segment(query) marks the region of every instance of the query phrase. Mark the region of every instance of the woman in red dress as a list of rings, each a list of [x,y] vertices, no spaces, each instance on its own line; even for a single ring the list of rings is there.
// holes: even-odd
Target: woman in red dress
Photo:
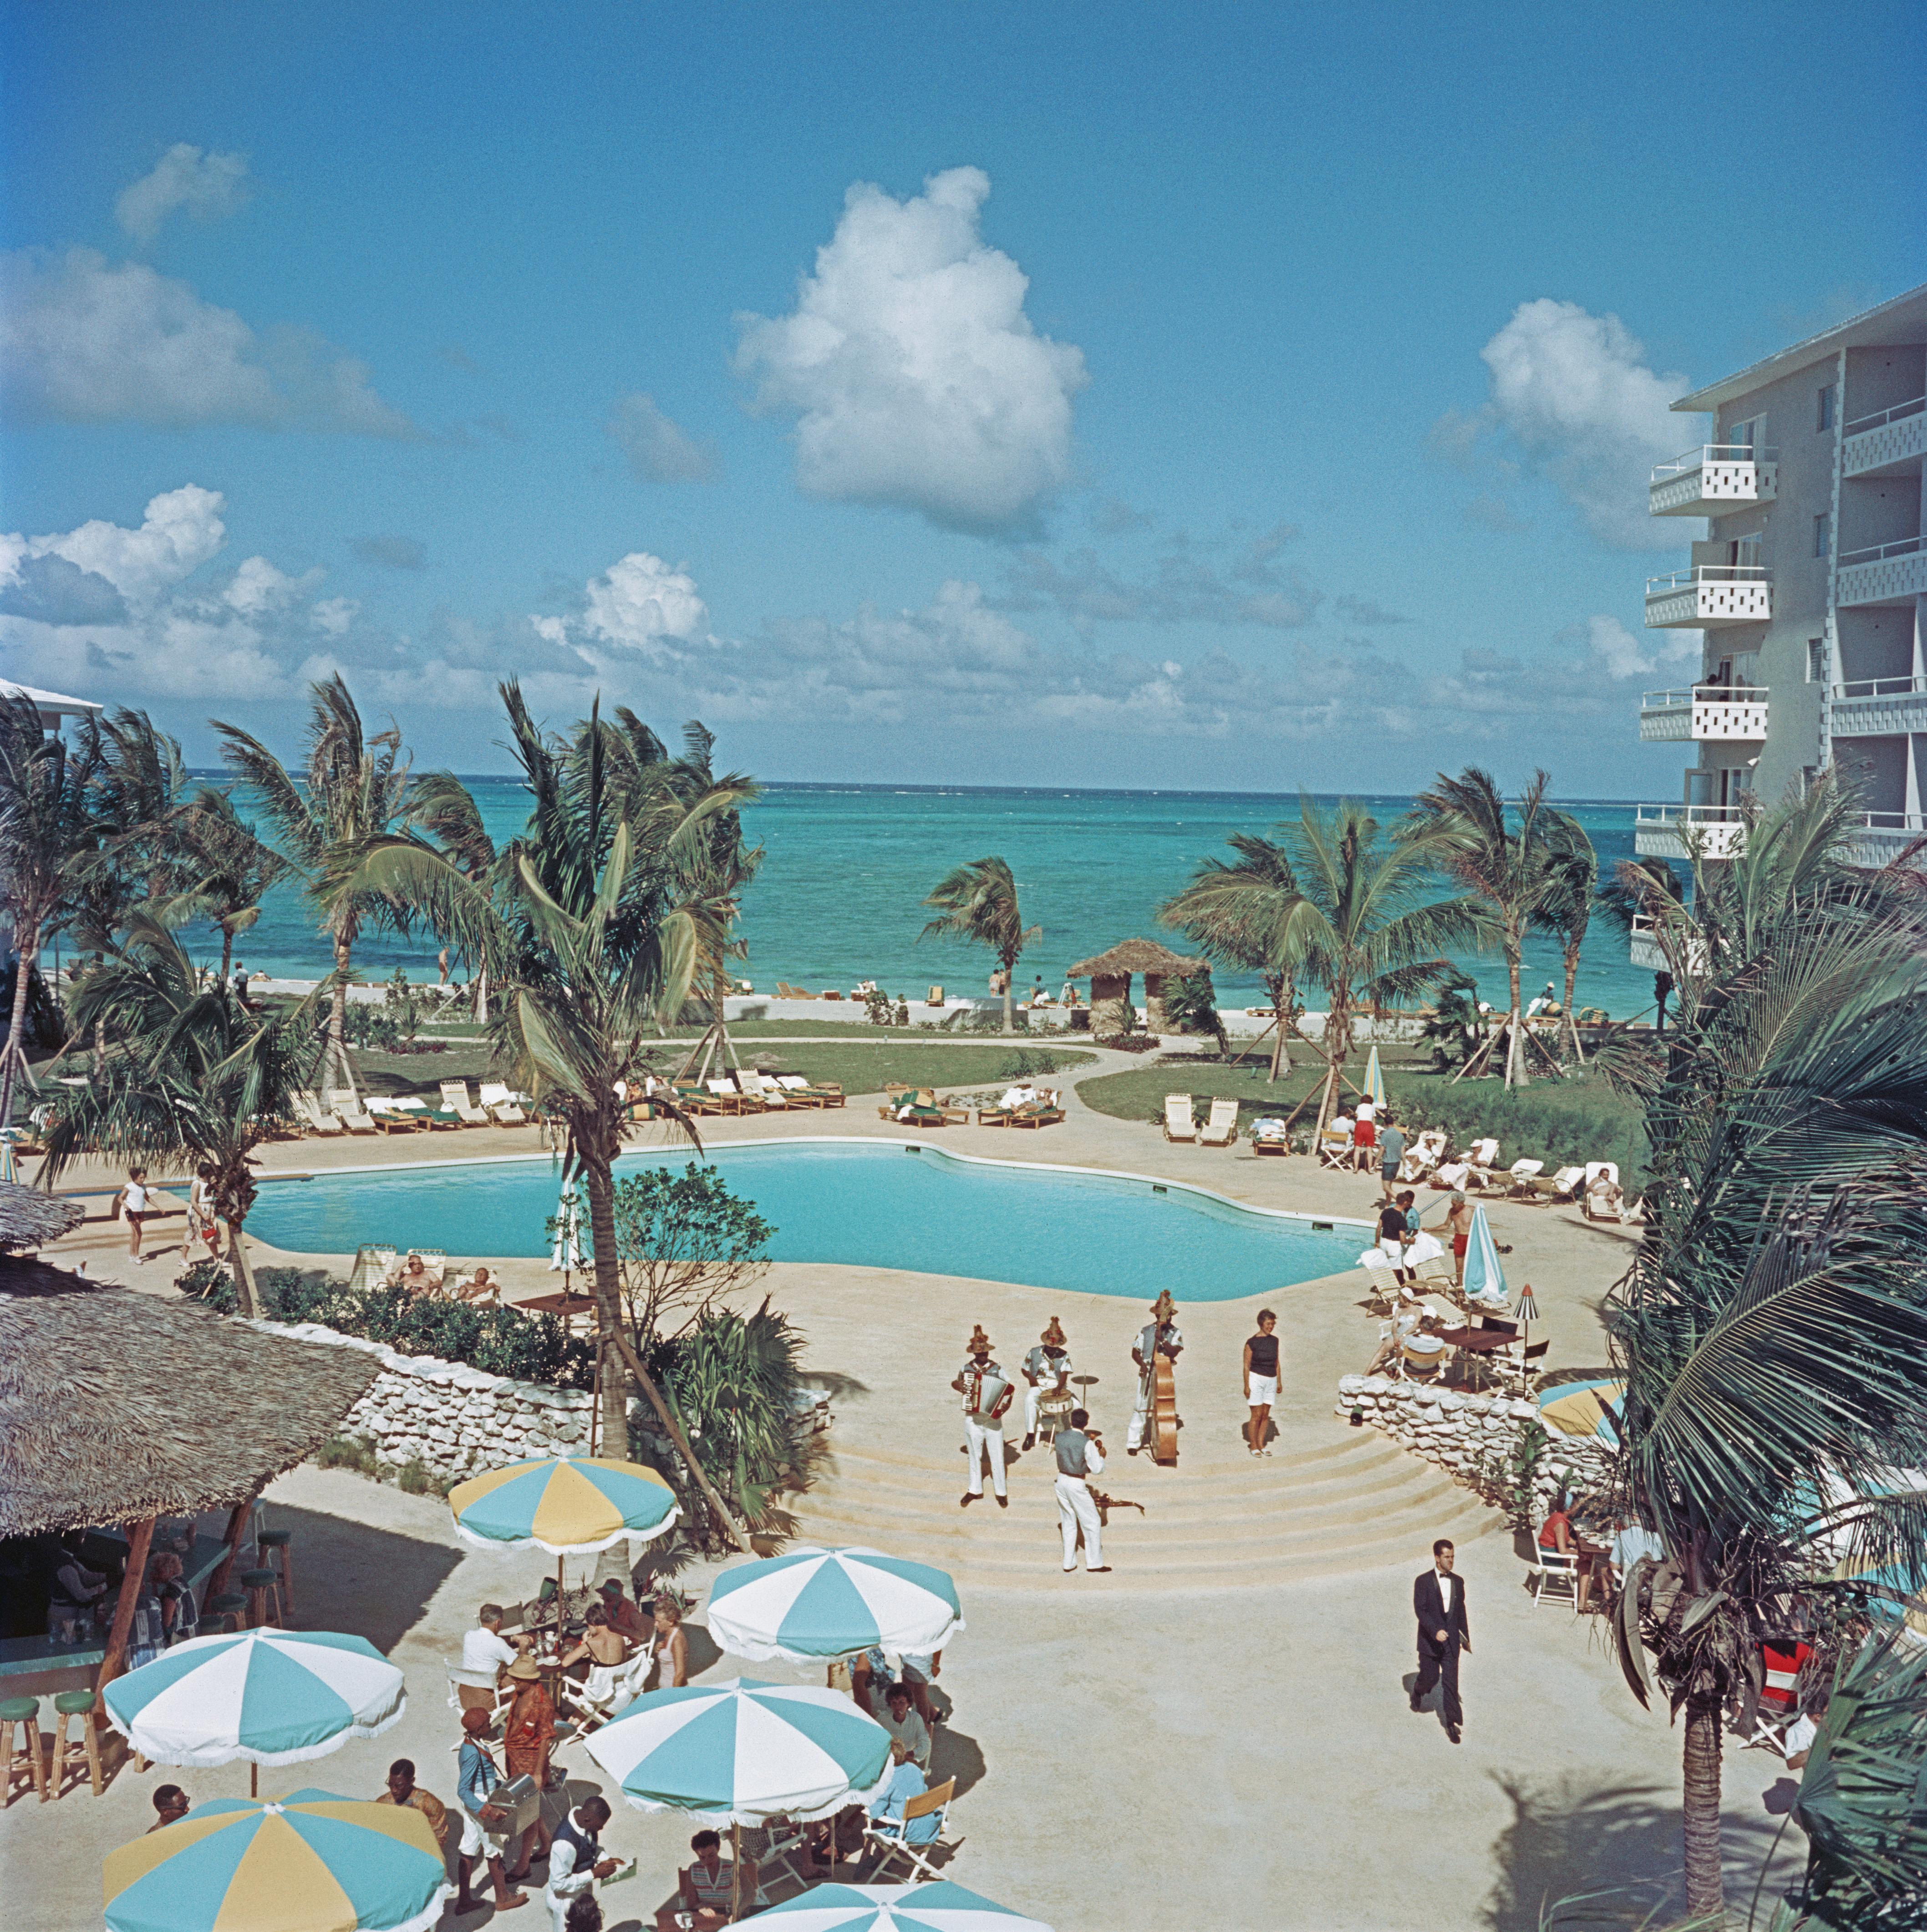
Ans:
[[[513,1688],[510,1701],[503,1712],[504,1751],[508,1778],[529,1776],[540,1790],[546,1788],[556,1727],[556,1710],[532,1658],[523,1655],[508,1667],[507,1677]],[[550,1834],[539,1811],[535,1825],[523,1840],[518,1859],[508,1874],[513,1881],[524,1876],[532,1860],[547,1854]]]

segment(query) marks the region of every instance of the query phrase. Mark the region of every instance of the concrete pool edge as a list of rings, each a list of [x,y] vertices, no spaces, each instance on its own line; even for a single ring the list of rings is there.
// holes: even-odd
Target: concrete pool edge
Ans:
[[[959,1164],[1044,1174],[1134,1181],[1167,1193],[1174,1190],[1200,1196],[1215,1206],[1260,1218],[1306,1224],[1308,1228],[1325,1232],[1348,1226],[1372,1232],[1376,1224],[1370,1219],[1263,1207],[1242,1202],[1194,1182],[1118,1169],[1077,1164],[1014,1160],[958,1151],[925,1141],[890,1139],[865,1134],[731,1139],[712,1144],[712,1150],[691,1150],[691,1157],[709,1162],[712,1154],[754,1148],[880,1148],[930,1154]],[[264,1191],[270,1186],[349,1175],[394,1175],[465,1167],[484,1168],[544,1163],[554,1168],[561,1166],[560,1156],[548,1153],[465,1156],[424,1161],[342,1165],[294,1173],[262,1174],[256,1180],[257,1190]],[[647,1157],[647,1150],[626,1149],[616,1158]],[[659,1165],[681,1156],[665,1154]]]

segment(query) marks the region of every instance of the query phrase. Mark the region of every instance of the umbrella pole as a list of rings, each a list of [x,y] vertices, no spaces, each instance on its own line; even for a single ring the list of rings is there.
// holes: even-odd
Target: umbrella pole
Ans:
[[[740,1916],[740,1899],[742,1864],[742,1857],[740,1823],[732,1820],[732,1850],[731,1922],[735,1924]]]
[[[250,1798],[258,1798],[258,1764],[250,1761]]]

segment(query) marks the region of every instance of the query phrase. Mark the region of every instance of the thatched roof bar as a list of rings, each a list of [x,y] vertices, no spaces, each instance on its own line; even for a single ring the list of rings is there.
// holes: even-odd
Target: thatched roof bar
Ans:
[[[371,1354],[264,1333],[196,1304],[94,1283],[40,1262],[0,1256],[0,1537],[235,1507],[250,1498],[265,1482],[301,1462],[335,1430],[380,1371]]]
[[[15,1183],[0,1181],[0,1250],[14,1250],[37,1249],[64,1235],[82,1222],[85,1209],[79,1202],[51,1196],[37,1190]]]
[[[1102,954],[1071,966],[1066,976],[1074,980],[1089,977],[1124,978],[1143,974],[1158,976],[1188,976],[1206,969],[1207,962],[1203,958],[1187,959],[1177,956],[1154,940],[1137,938],[1124,940]]]

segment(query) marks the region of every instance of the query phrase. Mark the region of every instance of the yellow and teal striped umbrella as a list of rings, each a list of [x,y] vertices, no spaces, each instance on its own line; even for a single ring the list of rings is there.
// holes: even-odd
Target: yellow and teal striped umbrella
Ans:
[[[1382,1112],[1386,1103],[1386,1095],[1381,1069],[1378,1047],[1374,1042],[1370,1050],[1365,1076],[1365,1089],[1374,1105]]]
[[[317,1790],[302,1790],[279,1802],[219,1798],[196,1806],[183,1819],[110,1852],[103,1865],[105,1918],[109,1932],[430,1932],[455,1888],[448,1882],[444,1853],[425,1817],[414,1808],[352,1800]]]
[[[518,1462],[462,1483],[449,1492],[457,1534],[477,1546],[495,1549],[538,1548],[555,1556],[594,1555],[626,1538],[633,1544],[659,1538],[671,1528],[680,1514],[673,1491],[661,1476],[645,1466],[625,1460],[581,1456],[563,1456]]]
[[[1623,1380],[1596,1380],[1559,1384],[1542,1393],[1537,1399],[1542,1420],[1551,1430],[1569,1436],[1598,1436],[1616,1448],[1619,1445],[1614,1411],[1625,1396],[1626,1385]]]

